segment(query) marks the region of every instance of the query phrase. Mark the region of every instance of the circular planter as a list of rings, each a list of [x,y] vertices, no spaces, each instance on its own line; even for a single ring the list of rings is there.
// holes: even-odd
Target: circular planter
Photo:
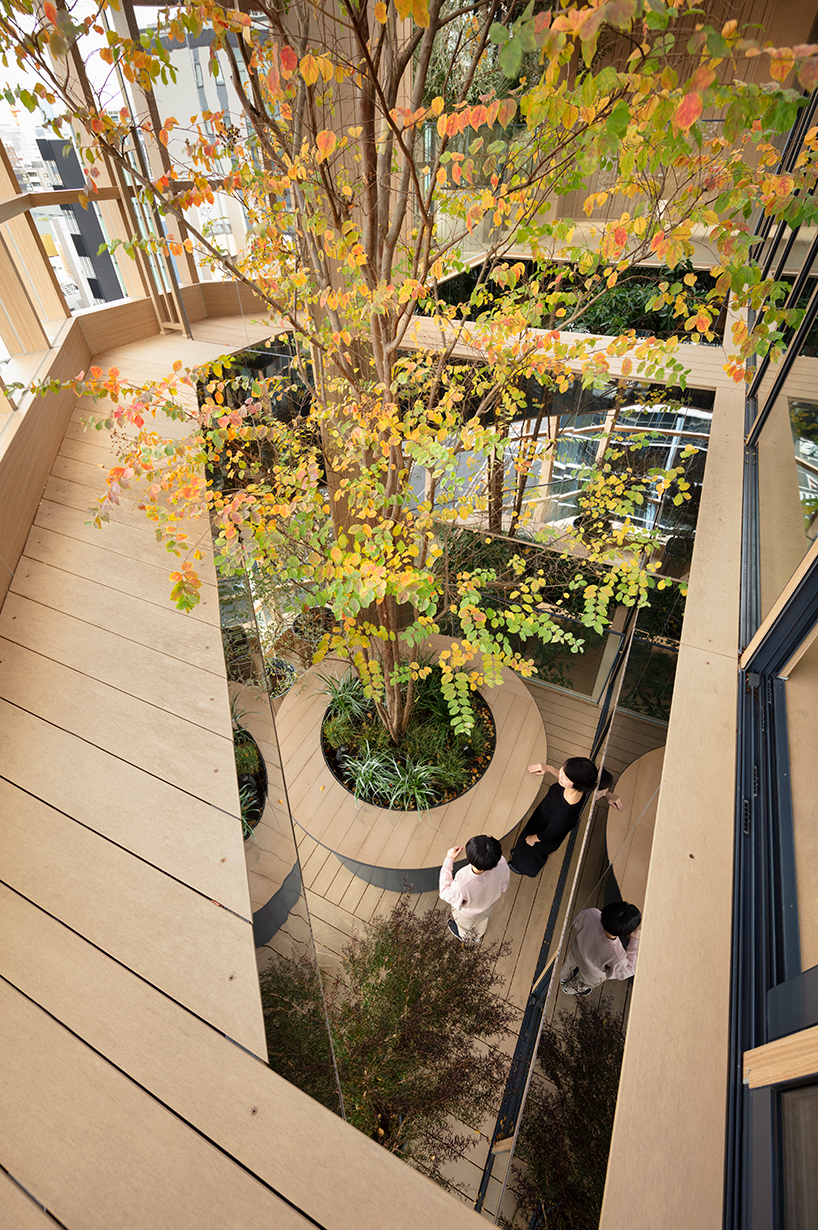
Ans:
[[[297,679],[297,668],[290,662],[281,658],[270,658],[265,661],[265,674],[270,696],[274,698],[284,695]]]
[[[330,773],[343,788],[357,800],[387,811],[427,812],[447,805],[462,797],[475,787],[488,769],[496,750],[496,728],[491,708],[479,691],[472,695],[472,704],[475,711],[476,721],[482,724],[486,741],[485,750],[481,753],[472,753],[468,783],[458,788],[439,787],[440,795],[437,801],[421,808],[391,808],[385,796],[377,796],[373,791],[367,795],[358,794],[345,765],[349,757],[348,750],[343,747],[333,748],[327,743],[324,733],[324,725],[328,717],[326,712],[322,721],[320,741],[323,756]],[[466,743],[464,747],[470,750],[470,744]]]
[[[233,732],[234,750],[245,840],[250,836],[250,832],[259,822],[266,802],[268,783],[266,766],[257,743],[251,733],[242,727],[236,727]]]

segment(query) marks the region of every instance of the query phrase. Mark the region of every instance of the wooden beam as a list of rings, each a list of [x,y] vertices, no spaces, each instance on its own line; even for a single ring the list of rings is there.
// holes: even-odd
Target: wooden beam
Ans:
[[[818,1025],[745,1052],[743,1058],[743,1081],[752,1089],[785,1082],[818,1073]]]

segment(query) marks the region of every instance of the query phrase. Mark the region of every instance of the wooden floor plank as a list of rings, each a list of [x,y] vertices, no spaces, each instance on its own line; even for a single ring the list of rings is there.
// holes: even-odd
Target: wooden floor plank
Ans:
[[[216,668],[213,650],[221,653],[218,631],[201,624],[191,625],[204,630],[210,642],[201,656],[209,661],[209,668],[196,661],[195,646],[191,662],[178,657],[178,644],[174,656],[134,639],[140,629],[133,627],[131,636],[124,636],[87,621],[72,611],[66,612],[67,602],[53,606],[30,600],[16,591],[9,592],[0,615],[0,635],[23,647],[48,657],[79,673],[84,673],[92,660],[95,677],[101,683],[227,738],[227,690],[223,676]],[[149,608],[145,611],[146,637],[151,636]],[[206,672],[210,687],[202,687]],[[21,572],[25,583],[26,570]]]
[[[0,1019],[4,1076],[0,1086],[0,1137],[4,1168],[65,1226],[80,1225],[87,1230],[107,1230],[123,1222],[124,1180],[131,1214],[139,1224],[162,1230],[197,1230],[214,1223],[226,1230],[266,1230],[271,1224],[301,1230],[311,1223],[187,1125],[20,993],[0,981]],[[26,1131],[19,1131],[18,1106],[26,1104]],[[178,1199],[180,1174],[185,1176],[185,1200]],[[120,1174],[117,1182],[100,1182],[100,1175]],[[123,1158],[127,1158],[127,1180],[122,1175]],[[71,1142],[82,1140],[82,1149],[71,1147]]]
[[[247,1047],[258,1051],[259,1033],[248,1027],[257,998],[248,919],[240,918],[81,825],[0,779],[0,813],[15,820],[0,829],[0,861],[4,882],[145,979]],[[46,857],[34,841],[19,841],[20,831],[49,833],[49,848],[59,849],[59,859]],[[174,917],[174,930],[169,935],[165,919]]]
[[[235,813],[237,795],[236,776],[219,770],[226,748],[232,757],[229,735],[220,736],[198,725],[194,727],[172,714],[5,639],[0,639],[0,693],[11,703],[75,734],[80,738],[194,795]]]
[[[237,838],[240,827],[238,816],[187,794],[156,776],[147,777],[139,768],[81,740],[76,736],[0,699],[0,772],[6,781],[91,829],[169,875],[188,884],[242,916],[249,917],[246,885],[235,875],[240,853]]]

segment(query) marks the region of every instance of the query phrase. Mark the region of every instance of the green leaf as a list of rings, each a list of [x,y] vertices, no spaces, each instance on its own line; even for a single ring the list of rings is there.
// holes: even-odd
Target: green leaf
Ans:
[[[517,77],[521,67],[523,55],[523,44],[519,38],[511,38],[503,47],[500,53],[499,61],[500,67],[505,76],[512,79]]]
[[[501,46],[505,45],[508,41],[510,36],[507,27],[499,23],[495,22],[491,25],[489,32],[489,36],[492,42]]]

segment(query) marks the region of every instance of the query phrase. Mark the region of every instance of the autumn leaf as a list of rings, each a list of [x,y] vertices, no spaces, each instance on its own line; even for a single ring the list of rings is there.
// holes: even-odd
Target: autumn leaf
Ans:
[[[330,130],[323,130],[316,135],[316,142],[319,152],[318,162],[322,162],[331,156],[337,144],[337,138],[335,132]]]
[[[303,79],[308,86],[314,85],[318,79],[320,71],[316,60],[310,53],[302,58],[300,65],[300,71]]]
[[[694,73],[690,82],[690,88],[695,91],[704,91],[716,78],[716,74],[713,68],[708,65],[705,65],[698,68]]]
[[[284,46],[281,50],[280,55],[280,59],[283,75],[288,78],[295,70],[298,64],[298,58],[296,53],[290,46]]]
[[[684,96],[677,109],[674,118],[674,122],[681,131],[688,131],[702,113],[703,103],[700,93],[692,91]]]
[[[380,24],[385,24],[387,19],[387,8],[383,0],[379,0],[379,3],[375,4],[374,13],[375,18]]]
[[[797,73],[799,84],[806,90],[810,92],[818,86],[818,57],[811,57],[803,62],[799,67]]]
[[[48,21],[53,25],[57,25],[57,14],[55,5],[50,0],[46,0],[46,2],[43,6],[43,12]]]
[[[774,80],[780,82],[784,82],[789,75],[794,65],[794,61],[792,53],[789,49],[771,50],[770,73]]]
[[[428,0],[413,0],[412,9],[413,17],[416,25],[423,28],[428,28],[430,23],[428,3]]]

